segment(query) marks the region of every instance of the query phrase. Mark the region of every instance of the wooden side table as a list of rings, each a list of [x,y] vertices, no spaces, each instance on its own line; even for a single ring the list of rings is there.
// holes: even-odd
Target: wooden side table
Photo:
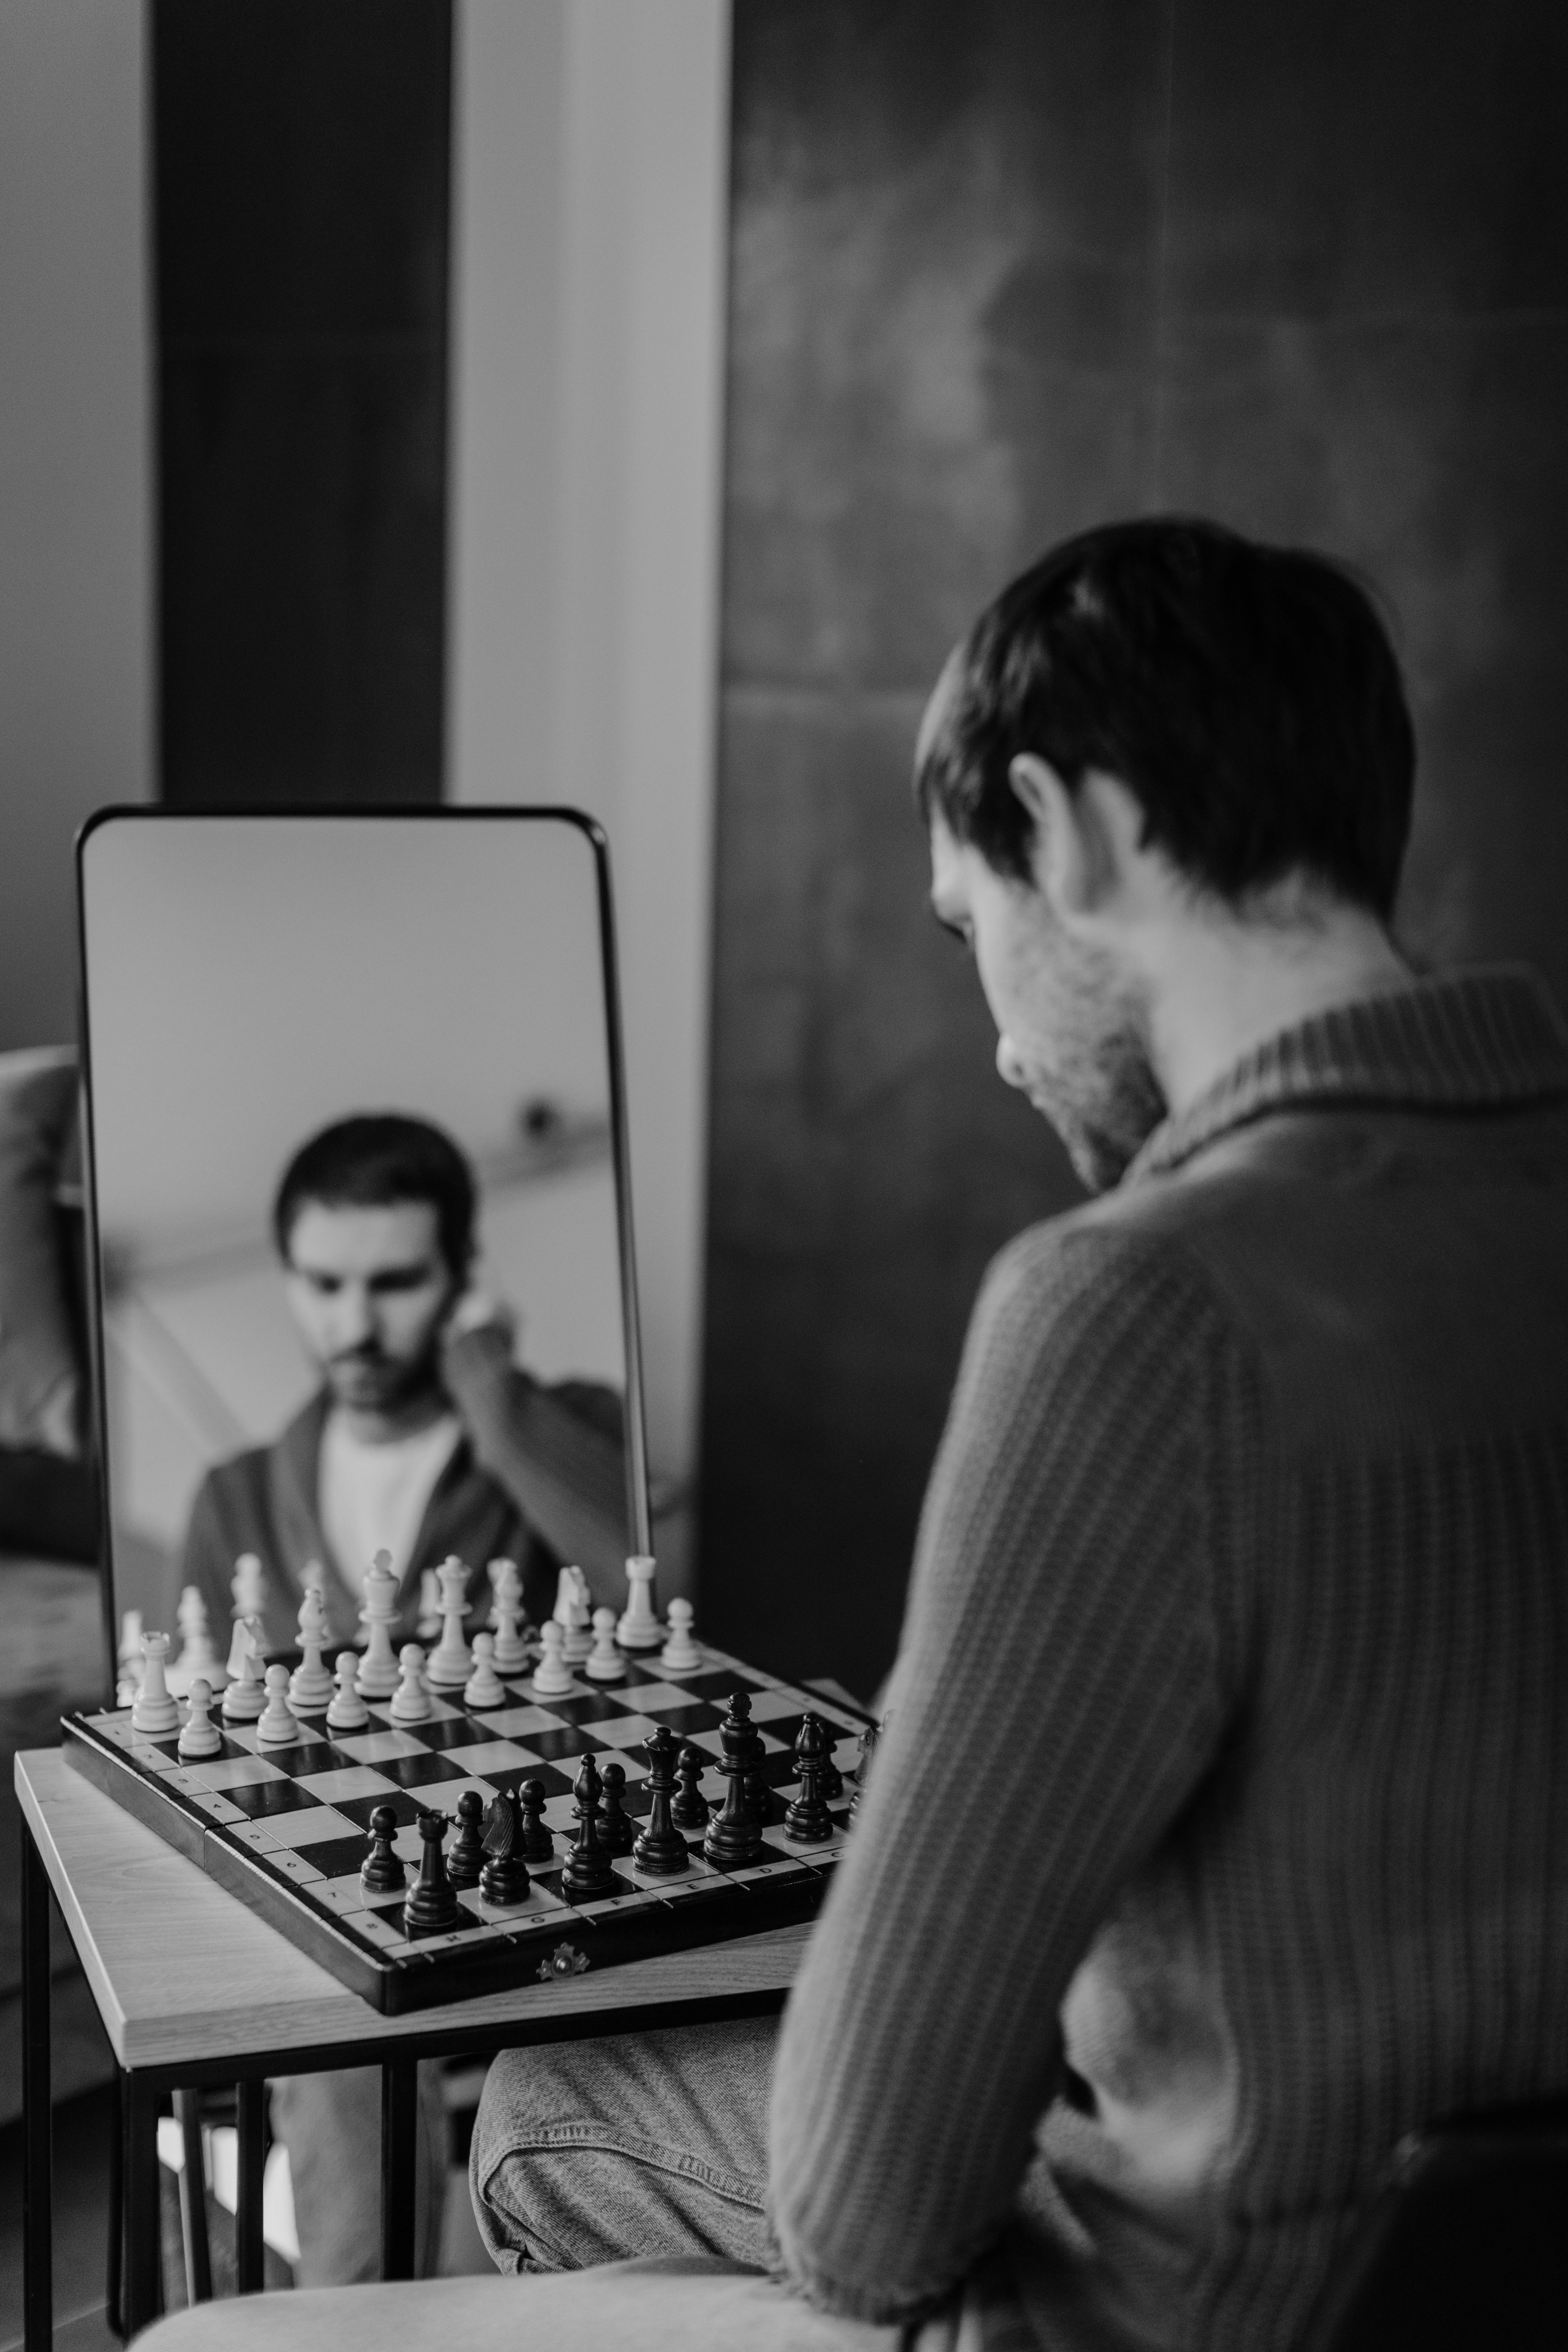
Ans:
[[[810,1930],[803,1926],[400,2016],[384,2016],[342,1986],[188,1861],[66,1766],[58,1749],[19,1753],[14,1773],[23,1820],[26,2352],[52,2352],[48,1902],[58,1901],[100,2013],[118,2068],[121,2204],[116,2305],[126,2337],[156,2316],[161,2285],[156,2122],[163,2094],[210,2084],[237,2084],[239,2104],[238,2273],[241,2293],[262,2285],[261,2189],[265,2089],[268,2077],[379,2063],[383,2073],[382,2193],[384,2276],[408,2275],[414,2238],[416,2063],[418,2059],[774,2011],[781,2007]]]

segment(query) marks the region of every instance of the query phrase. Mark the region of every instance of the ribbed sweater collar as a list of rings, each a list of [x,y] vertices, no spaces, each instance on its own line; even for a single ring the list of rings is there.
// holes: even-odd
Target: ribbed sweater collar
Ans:
[[[1454,1109],[1511,1106],[1568,1095],[1568,1035],[1544,983],[1528,969],[1499,966],[1434,978],[1329,1010],[1275,1035],[1249,1053],[1184,1112],[1168,1118],[1152,1132],[1126,1171],[1128,1182],[1175,1168],[1221,1135],[1276,1110],[1326,1104]]]

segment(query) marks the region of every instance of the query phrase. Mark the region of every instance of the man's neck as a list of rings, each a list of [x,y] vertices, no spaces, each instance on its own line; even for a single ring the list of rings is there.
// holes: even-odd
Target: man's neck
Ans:
[[[1413,973],[1375,916],[1341,902],[1309,902],[1279,896],[1256,919],[1224,917],[1172,927],[1152,965],[1147,994],[1151,1056],[1171,1112],[1182,1113],[1247,1055],[1271,1037],[1335,1006],[1409,985]]]
[[[410,1400],[389,1411],[373,1411],[341,1405],[334,1407],[350,1436],[361,1444],[374,1445],[391,1444],[420,1435],[453,1410],[444,1391],[435,1390]]]

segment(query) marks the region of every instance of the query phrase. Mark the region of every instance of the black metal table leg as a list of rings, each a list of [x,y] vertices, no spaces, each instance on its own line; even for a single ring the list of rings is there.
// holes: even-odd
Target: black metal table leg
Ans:
[[[187,2305],[212,2299],[211,2264],[206,2217],[205,2170],[198,2092],[183,2088],[173,2093],[174,2112],[181,2128],[184,2159],[180,2178],[180,2200]]]
[[[387,2281],[411,2278],[414,2274],[416,2210],[416,2156],[417,2105],[417,2065],[413,2058],[397,2058],[384,2063],[382,2071],[382,2151],[383,2276]]]
[[[24,2190],[24,2289],[26,2352],[52,2352],[52,2123],[50,2067],[49,1880],[25,1817],[22,1825],[21,1912],[22,1916],[25,2153]]]
[[[122,2315],[127,2341],[157,2316],[163,2298],[159,2164],[157,2150],[158,2092],[150,2088],[133,2073],[126,2073],[121,2083],[123,2209]]]
[[[263,2199],[267,2084],[260,2081],[242,2081],[237,2087],[237,2167],[236,2234],[237,2291],[241,2294],[259,2292],[264,2285]]]

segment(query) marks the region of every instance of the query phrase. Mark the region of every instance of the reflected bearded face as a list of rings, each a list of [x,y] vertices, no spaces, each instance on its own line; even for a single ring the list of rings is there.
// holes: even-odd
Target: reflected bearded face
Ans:
[[[337,1402],[352,1411],[386,1414],[439,1385],[439,1350],[443,1328],[461,1287],[441,1252],[437,1210],[427,1202],[407,1202],[372,1206],[337,1205],[307,1200],[300,1209],[288,1235],[286,1294],[300,1338]]]
[[[984,992],[998,1030],[997,1068],[1005,1081],[1024,1092],[1060,1136],[1081,1182],[1096,1192],[1114,1185],[1166,1109],[1150,1062],[1141,1004],[1131,982],[1105,954],[1071,938],[1034,886],[997,873],[973,845],[957,841],[939,816],[931,826],[932,907],[939,919],[973,949]]]

